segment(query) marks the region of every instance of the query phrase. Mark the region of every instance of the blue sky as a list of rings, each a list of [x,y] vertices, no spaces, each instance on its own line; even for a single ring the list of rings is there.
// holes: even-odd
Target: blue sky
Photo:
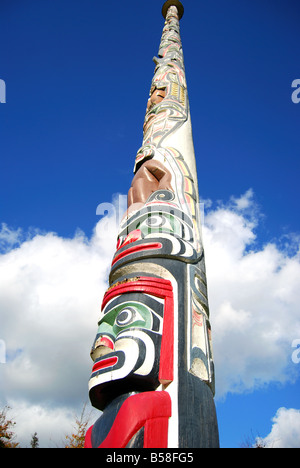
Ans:
[[[300,5],[298,0],[235,0],[208,2],[197,0],[184,0],[185,11],[181,27],[200,191],[207,222],[208,276],[211,298],[211,315],[216,309],[216,358],[220,371],[220,395],[216,402],[220,427],[221,445],[237,447],[250,435],[265,437],[283,420],[283,412],[272,422],[279,408],[300,410],[299,393],[299,366],[291,361],[293,339],[300,339],[300,329],[296,282],[299,278],[299,141],[300,105],[292,102],[292,81],[300,79],[299,42]],[[154,65],[151,58],[157,54],[162,29],[161,0],[100,2],[95,0],[2,0],[0,8],[0,78],[6,82],[6,104],[0,104],[0,218],[3,272],[8,271],[6,287],[0,287],[0,337],[15,354],[14,367],[0,364],[8,382],[7,386],[0,384],[0,402],[12,402],[27,414],[41,415],[42,408],[49,407],[54,421],[59,407],[63,409],[65,418],[72,410],[66,401],[52,399],[49,395],[35,397],[36,376],[20,385],[27,389],[23,401],[13,390],[13,373],[18,373],[19,348],[25,350],[21,330],[18,343],[13,342],[8,311],[18,317],[10,291],[24,291],[28,317],[33,309],[31,299],[38,289],[40,303],[50,311],[50,284],[54,289],[55,261],[52,270],[48,269],[50,249],[59,249],[64,260],[65,278],[79,258],[86,271],[95,271],[95,286],[105,278],[106,270],[98,278],[97,261],[104,262],[99,252],[114,252],[110,239],[96,236],[99,217],[95,214],[98,204],[112,201],[115,193],[126,194],[131,183],[135,155],[142,142],[142,127]],[[222,343],[220,329],[223,319],[248,325],[249,352],[244,361],[231,366],[224,361],[230,332],[226,333]],[[241,291],[249,291],[250,285],[256,292],[255,301],[249,296],[238,297],[233,283],[226,289],[233,294],[225,298],[220,279],[216,273],[220,262],[226,262],[225,252],[233,254],[227,266],[235,271],[252,271],[259,281],[241,285]],[[266,338],[259,327],[273,324],[265,303],[274,305],[278,329],[272,329],[272,340],[265,340],[260,369],[253,342],[256,330],[252,323],[257,319],[258,337]],[[90,292],[101,300],[101,292],[91,283],[82,289],[83,297]],[[86,381],[72,402],[78,406],[86,396]],[[277,365],[270,357],[278,352],[282,343],[282,361]],[[94,318],[85,310],[85,320],[94,325]],[[256,305],[266,290],[261,309]],[[251,351],[256,368],[251,369]],[[237,229],[230,235],[228,224]],[[279,321],[284,314],[286,326]]]

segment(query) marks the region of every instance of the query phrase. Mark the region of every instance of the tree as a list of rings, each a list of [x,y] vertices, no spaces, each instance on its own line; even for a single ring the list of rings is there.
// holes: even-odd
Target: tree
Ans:
[[[66,438],[66,443],[65,448],[84,448],[84,442],[87,429],[89,422],[90,415],[86,415],[86,405],[84,405],[83,409],[79,418],[77,417],[76,416],[75,425],[75,431],[71,436],[67,435]]]
[[[241,448],[266,448],[266,445],[262,438],[259,436],[254,436],[252,430],[251,432],[251,436],[248,436],[245,441],[241,444]]]
[[[12,429],[15,425],[16,423],[12,420],[7,418],[7,414],[10,409],[7,405],[0,412],[0,448],[16,448],[20,445],[14,441],[15,437],[15,435]]]
[[[37,432],[35,432],[32,436],[31,443],[30,441],[31,448],[38,448],[39,446],[39,441],[37,436]]]

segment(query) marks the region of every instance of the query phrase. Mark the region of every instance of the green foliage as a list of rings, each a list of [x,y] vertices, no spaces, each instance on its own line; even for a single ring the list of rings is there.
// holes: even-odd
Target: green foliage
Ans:
[[[31,443],[30,441],[31,448],[38,448],[39,444],[38,438],[37,436],[37,432],[35,432],[32,436]]]

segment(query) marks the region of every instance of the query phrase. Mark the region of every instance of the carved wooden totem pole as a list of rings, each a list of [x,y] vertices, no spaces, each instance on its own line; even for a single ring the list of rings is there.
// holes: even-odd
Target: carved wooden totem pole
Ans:
[[[164,27],[152,82],[145,116],[143,144],[136,156],[133,181],[128,194],[128,209],[121,223],[109,279],[109,287],[104,296],[97,334],[91,352],[94,363],[89,384],[90,399],[93,406],[103,412],[86,434],[85,446],[96,448],[181,448],[218,447],[218,431],[214,401],[214,376],[204,256],[201,234],[197,177],[179,23],[183,13],[183,5],[177,0],[169,0],[163,6],[162,13],[166,20]]]

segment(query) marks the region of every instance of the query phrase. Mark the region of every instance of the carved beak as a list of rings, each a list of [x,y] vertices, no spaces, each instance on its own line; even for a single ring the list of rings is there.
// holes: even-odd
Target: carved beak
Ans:
[[[103,356],[110,353],[110,352],[114,350],[114,343],[110,336],[102,335],[96,340],[95,344],[90,353],[93,360],[94,360]]]

